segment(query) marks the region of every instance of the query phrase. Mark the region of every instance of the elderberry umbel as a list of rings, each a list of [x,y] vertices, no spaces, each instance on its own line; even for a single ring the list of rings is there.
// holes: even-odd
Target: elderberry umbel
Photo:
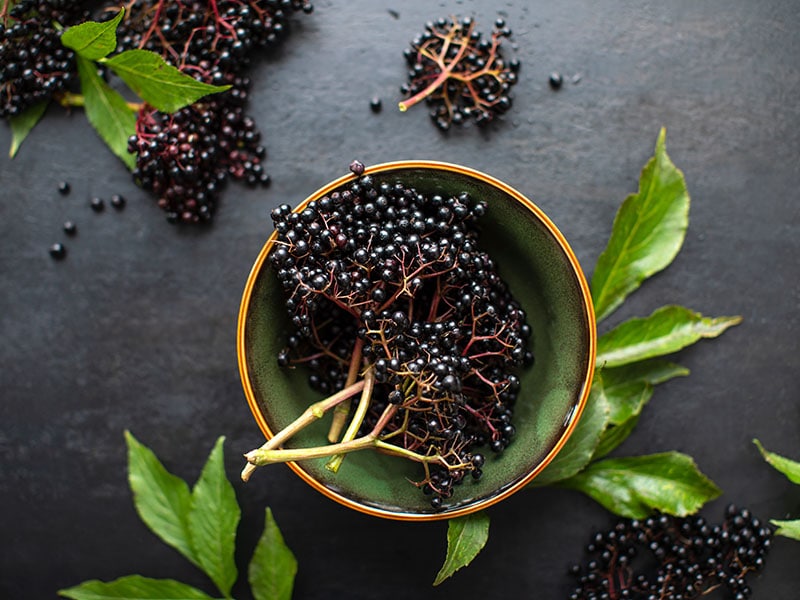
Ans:
[[[747,509],[729,505],[725,511],[723,523],[714,525],[699,516],[681,518],[663,515],[641,520],[621,520],[609,531],[596,533],[586,547],[587,561],[582,565],[575,565],[569,570],[577,578],[578,586],[569,596],[570,600],[690,600],[702,597],[716,589],[724,590],[728,599],[743,600],[751,595],[751,590],[746,580],[747,576],[762,569],[771,543],[772,529],[757,518]]]
[[[132,5],[119,30],[119,50],[142,48],[159,53],[169,63],[200,81],[216,85],[232,85],[229,91],[208,97],[169,116],[145,105],[138,114],[136,133],[129,141],[129,151],[136,154],[135,180],[143,187],[153,192],[170,222],[196,223],[211,220],[223,184],[229,178],[245,181],[248,185],[267,185],[271,180],[262,168],[266,152],[253,119],[244,113],[250,82],[245,73],[254,52],[273,46],[287,35],[289,27],[288,16],[295,11],[311,12],[314,7],[306,0],[139,0]]]
[[[466,18],[461,20],[441,19],[426,24],[424,33],[414,39],[404,53],[409,70],[407,83],[401,87],[401,92],[409,98],[399,104],[400,110],[404,111],[424,99],[430,108],[430,115],[436,126],[443,130],[472,121],[480,126],[485,125],[511,108],[512,100],[509,91],[516,82],[520,64],[517,59],[505,60],[501,52],[501,41],[512,34],[502,19],[498,19],[489,38],[485,38],[476,30],[473,19]]]
[[[0,118],[16,115],[38,102],[49,100],[54,94],[67,88],[72,81],[77,79],[73,52],[61,45],[59,30],[86,19],[88,15],[79,0],[21,0],[15,3],[0,2]]]
[[[415,484],[431,497],[432,507],[439,508],[465,478],[480,479],[487,450],[500,455],[514,437],[513,408],[521,385],[516,370],[533,362],[525,313],[498,272],[497,265],[479,243],[477,223],[488,208],[484,202],[465,193],[454,196],[424,194],[398,180],[375,181],[367,172],[346,186],[310,203],[298,212],[283,204],[271,213],[278,236],[269,259],[285,292],[290,331],[285,349],[278,356],[278,364],[288,367],[306,366],[311,386],[334,400],[322,402],[323,411],[334,407],[329,447],[305,451],[278,449],[281,433],[247,458],[256,465],[308,457],[327,456],[370,447],[422,463],[422,475]],[[359,393],[362,399],[351,407],[343,401]],[[357,175],[365,172],[357,161],[350,168]],[[343,438],[340,434],[349,415],[350,423]],[[336,457],[329,464],[336,468]]]

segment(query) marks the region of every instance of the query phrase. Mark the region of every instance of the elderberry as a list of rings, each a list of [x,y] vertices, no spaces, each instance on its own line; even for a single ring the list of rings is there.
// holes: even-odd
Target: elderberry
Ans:
[[[489,40],[476,30],[474,21],[469,18],[461,20],[443,19],[427,23],[422,34],[414,38],[404,55],[409,69],[406,83],[401,88],[401,93],[408,98],[399,104],[402,111],[423,100],[427,103],[432,121],[440,130],[447,130],[453,125],[459,126],[471,121],[480,126],[487,125],[512,107],[511,87],[516,84],[520,63],[516,58],[506,62],[501,50],[502,39],[510,37],[511,31],[502,19],[497,19]]]
[[[585,600],[602,598],[644,600],[668,598],[690,600],[702,597],[716,588],[726,588],[730,598],[746,598],[751,594],[746,576],[762,569],[770,546],[773,531],[745,509],[730,505],[726,508],[723,523],[714,526],[701,516],[679,517],[664,515],[642,519],[619,520],[611,530],[593,534],[586,547],[586,563],[572,565],[568,571],[577,581],[577,586],[569,596],[570,600]]]
[[[307,366],[310,386],[321,393],[332,393],[346,387],[351,363],[365,361],[360,370],[373,369],[376,383],[359,435],[367,435],[385,414],[391,414],[379,435],[393,434],[390,442],[423,457],[440,457],[426,464],[424,479],[415,484],[432,497],[431,507],[439,510],[468,473],[478,480],[489,465],[479,449],[483,445],[500,455],[517,434],[511,422],[520,384],[516,371],[530,355],[527,316],[498,272],[496,264],[480,244],[477,222],[486,212],[485,202],[466,193],[450,196],[424,194],[400,180],[372,178],[359,160],[350,164],[353,180],[294,213],[284,204],[270,212],[278,238],[269,259],[286,294],[286,310],[290,325],[286,346],[277,356],[279,366]]]

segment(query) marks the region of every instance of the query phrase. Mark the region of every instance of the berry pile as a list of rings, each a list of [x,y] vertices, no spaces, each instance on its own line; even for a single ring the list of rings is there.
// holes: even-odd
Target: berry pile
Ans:
[[[373,372],[375,387],[359,432],[364,436],[381,423],[380,436],[423,464],[424,476],[417,484],[438,509],[467,474],[480,479],[486,458],[477,449],[485,445],[500,454],[514,437],[513,407],[521,384],[514,369],[534,361],[527,343],[531,333],[524,311],[512,296],[490,256],[479,247],[476,223],[486,210],[485,203],[464,193],[454,197],[422,194],[400,182],[374,182],[371,176],[363,174],[346,187],[310,203],[299,213],[282,204],[272,213],[278,240],[269,258],[287,295],[286,305],[291,324],[287,347],[278,357],[279,365],[306,365],[311,371],[309,383],[320,392],[330,394],[351,385],[358,372]],[[353,171],[360,176],[364,166],[354,162]]]
[[[441,19],[426,24],[424,33],[414,39],[404,53],[409,69],[407,83],[401,87],[401,92],[409,98],[398,105],[402,111],[425,99],[431,110],[430,115],[436,126],[442,130],[471,121],[480,126],[486,125],[511,107],[512,101],[509,91],[516,82],[520,64],[517,59],[505,60],[501,52],[501,41],[512,34],[502,19],[497,20],[490,39],[483,38],[481,33],[476,31],[474,22],[470,17],[461,20]]]
[[[55,93],[66,89],[72,81],[77,79],[73,52],[61,45],[59,28],[64,28],[86,19],[88,15],[78,0],[21,0],[8,9],[8,1],[0,9],[0,118],[17,115],[38,102],[50,99]]]
[[[692,600],[719,588],[727,590],[731,599],[742,600],[750,596],[751,591],[746,581],[746,576],[763,568],[771,542],[772,530],[747,510],[730,505],[726,509],[722,525],[711,525],[701,516],[681,518],[663,515],[642,520],[622,520],[611,531],[595,534],[586,549],[588,561],[584,566],[574,565],[570,572],[578,578],[578,586],[570,596],[570,600]]]
[[[196,0],[192,2],[173,0],[140,0],[131,6],[128,17],[119,28],[119,50],[143,48],[159,53],[169,63],[204,83],[233,86],[229,91],[211,96],[172,115],[164,114],[146,105],[138,114],[136,134],[129,139],[129,151],[136,153],[135,180],[144,188],[153,192],[170,222],[194,223],[211,220],[222,184],[230,177],[254,185],[267,185],[271,179],[263,170],[262,162],[266,154],[253,119],[243,113],[251,82],[244,74],[254,52],[276,44],[288,33],[288,16],[294,11],[312,12],[312,5],[306,0]]]

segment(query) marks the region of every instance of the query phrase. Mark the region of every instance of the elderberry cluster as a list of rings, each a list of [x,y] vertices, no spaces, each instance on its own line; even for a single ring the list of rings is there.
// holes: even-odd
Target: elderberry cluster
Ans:
[[[73,52],[61,45],[59,28],[64,28],[87,18],[88,14],[78,0],[20,0],[7,11],[0,9],[0,118],[17,115],[36,103],[50,99],[55,93],[66,89],[77,76]]]
[[[287,346],[278,356],[279,365],[305,365],[310,368],[310,385],[324,394],[344,388],[354,360],[361,370],[374,369],[376,387],[360,434],[371,432],[391,404],[398,410],[382,431],[399,447],[436,460],[424,463],[425,476],[417,485],[433,496],[431,504],[438,509],[467,474],[480,479],[486,458],[474,450],[483,445],[500,454],[516,434],[511,420],[520,382],[514,370],[533,361],[528,342],[531,332],[524,311],[511,294],[490,256],[479,247],[476,223],[486,210],[486,204],[464,192],[457,196],[425,195],[399,181],[376,181],[364,174],[345,187],[310,203],[298,213],[283,204],[272,212],[278,240],[269,258],[287,295],[286,306],[291,324]],[[355,164],[354,173],[362,173],[363,165]]]
[[[173,115],[166,115],[146,106],[138,114],[136,134],[129,139],[129,151],[136,153],[135,181],[158,196],[158,205],[166,211],[169,222],[193,223],[211,220],[222,184],[229,178],[245,181],[249,185],[268,185],[271,180],[262,168],[266,152],[253,119],[243,112],[251,83],[244,73],[254,52],[274,45],[288,34],[288,16],[295,11],[312,12],[313,6],[306,0],[140,0],[134,4],[119,29],[119,50],[144,48],[161,54],[165,61],[198,80],[208,84],[233,86],[226,92],[209,96]]]
[[[430,116],[436,126],[442,130],[471,121],[482,127],[512,107],[510,89],[516,83],[520,64],[517,59],[505,60],[501,52],[501,40],[512,33],[501,18],[496,21],[490,38],[485,38],[476,30],[473,19],[467,18],[461,20],[441,19],[426,24],[424,33],[416,37],[404,54],[409,70],[407,83],[401,87],[401,92],[409,99],[400,104],[403,110],[424,98],[430,109]]]
[[[570,600],[689,600],[698,598],[718,588],[727,589],[729,599],[742,600],[750,596],[751,590],[746,580],[747,575],[762,570],[771,542],[772,530],[747,510],[730,505],[726,508],[723,523],[714,526],[699,516],[681,518],[663,515],[642,520],[622,520],[610,531],[596,533],[586,548],[588,560],[584,565],[575,565],[569,570],[578,579],[578,587],[569,595]]]

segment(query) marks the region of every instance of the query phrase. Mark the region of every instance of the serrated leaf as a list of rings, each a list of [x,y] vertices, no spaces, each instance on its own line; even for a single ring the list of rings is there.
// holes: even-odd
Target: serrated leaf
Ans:
[[[44,100],[29,107],[21,113],[13,116],[8,119],[11,127],[12,139],[9,152],[9,157],[14,158],[18,151],[22,143],[44,114],[48,105],[48,101]]]
[[[683,174],[671,161],[665,150],[665,131],[663,127],[658,137],[654,155],[647,163],[641,172],[638,193],[629,195],[624,201],[616,215],[608,244],[599,257],[591,281],[592,298],[598,323],[613,312],[631,292],[638,288],[645,279],[660,271],[670,264],[682,246],[687,227],[690,201]]]
[[[194,564],[200,566],[191,545],[188,520],[188,515],[191,505],[191,494],[185,481],[167,471],[157,457],[149,448],[138,442],[130,432],[126,431],[125,436],[128,447],[128,459],[129,483],[134,496],[134,504],[141,519],[160,539],[177,550]]]
[[[787,477],[793,483],[800,484],[800,463],[777,454],[766,450],[762,445],[758,439],[753,439],[754,443],[767,463]]]
[[[141,98],[159,111],[171,113],[193,103],[207,95],[224,91],[232,86],[215,86],[198,81],[165,62],[161,56],[148,50],[135,49],[123,52],[103,61],[108,66]]]
[[[234,490],[226,476],[224,466],[224,437],[220,437],[212,450],[197,482],[192,491],[190,509],[188,513],[188,525],[192,550],[201,568],[215,584],[223,595],[228,597],[237,577],[237,570],[234,557],[236,533],[241,514]]]
[[[171,579],[156,579],[148,578],[137,575],[131,575],[108,582],[104,582],[97,580],[86,581],[74,587],[57,591],[60,596],[76,600],[213,600],[212,597],[193,587]]]
[[[530,486],[539,487],[551,484],[570,477],[576,474],[588,464],[595,452],[603,431],[607,428],[610,411],[602,383],[597,376],[591,388],[586,406],[574,431],[562,449],[550,463],[532,482]]]
[[[730,327],[738,324],[743,320],[739,316],[709,318],[680,306],[666,306],[656,310],[648,317],[631,319],[622,323],[599,338],[598,343],[596,364],[601,368],[619,366],[675,352],[704,338],[717,337]]]
[[[88,21],[68,28],[61,36],[61,41],[63,45],[73,50],[87,60],[94,61],[105,57],[116,49],[117,42],[116,35],[116,30],[124,14],[124,7],[114,18],[105,22]]]
[[[627,518],[643,518],[656,511],[678,516],[693,514],[707,502],[719,496],[722,492],[713,482],[700,472],[692,458],[677,451],[657,454],[631,457],[605,459],[591,463],[582,472],[567,480],[561,481],[559,485],[585,493],[613,513]]]
[[[800,541],[800,520],[771,520],[770,523],[777,527],[774,535],[779,535],[796,540]]]
[[[286,544],[269,507],[266,510],[264,529],[255,550],[248,569],[248,579],[255,600],[290,600],[292,595],[294,580],[297,570],[297,562],[293,554]]]
[[[484,547],[488,539],[490,519],[486,511],[480,511],[466,516],[449,519],[448,524],[447,543],[448,541],[447,554],[444,562],[432,585],[437,586],[450,577],[458,570],[471,563]]]
[[[78,55],[77,60],[78,70],[87,118],[97,132],[114,154],[121,159],[131,171],[135,166],[135,156],[128,152],[128,138],[135,134],[136,124],[136,117],[122,96],[108,85],[97,73],[95,64]]]

